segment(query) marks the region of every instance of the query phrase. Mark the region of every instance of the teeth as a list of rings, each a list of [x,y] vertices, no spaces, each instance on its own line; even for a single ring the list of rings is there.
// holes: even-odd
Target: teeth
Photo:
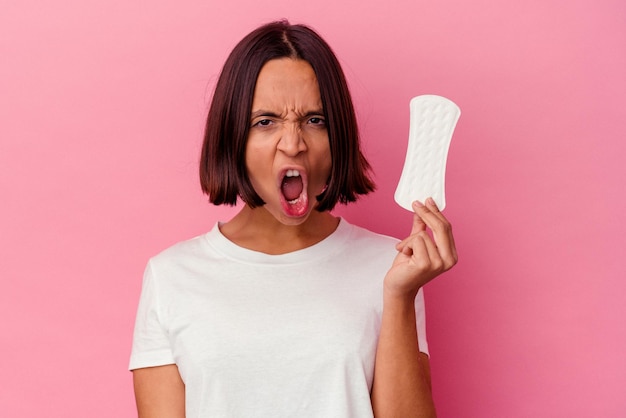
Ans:
[[[286,177],[295,177],[300,176],[299,170],[291,169],[286,171]]]

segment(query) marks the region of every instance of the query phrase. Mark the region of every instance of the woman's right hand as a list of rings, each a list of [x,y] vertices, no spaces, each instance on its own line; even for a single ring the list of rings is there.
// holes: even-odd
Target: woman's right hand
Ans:
[[[385,292],[390,292],[397,296],[415,296],[420,288],[437,276],[453,267],[458,260],[451,224],[439,210],[432,198],[428,198],[425,205],[417,201],[413,202],[414,215],[412,229],[410,235],[398,243],[396,247],[398,254],[385,278]],[[427,229],[432,231],[432,237],[428,234]]]

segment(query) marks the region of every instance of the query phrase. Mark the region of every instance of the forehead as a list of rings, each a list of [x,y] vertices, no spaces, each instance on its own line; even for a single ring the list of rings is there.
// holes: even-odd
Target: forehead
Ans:
[[[282,58],[268,61],[262,68],[258,76],[254,92],[253,103],[253,109],[262,106],[271,106],[275,107],[314,106],[321,107],[321,101],[319,87],[315,72],[308,62],[300,59]]]

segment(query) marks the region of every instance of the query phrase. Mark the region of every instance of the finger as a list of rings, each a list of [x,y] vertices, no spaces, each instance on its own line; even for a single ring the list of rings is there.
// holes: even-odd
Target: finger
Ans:
[[[432,198],[427,198],[425,208],[420,214],[423,222],[432,230],[434,239],[442,258],[446,264],[446,268],[450,268],[457,262],[458,258],[452,230],[451,224],[439,210],[436,204]]]
[[[431,238],[428,234],[424,232],[418,235],[422,240],[426,249],[430,263],[430,268],[432,271],[439,272],[445,268],[445,263],[441,256],[438,248]]]
[[[407,265],[415,272],[419,272],[420,277],[425,278],[429,280],[446,270],[445,269],[444,263],[440,256],[436,246],[430,237],[426,232],[421,232],[413,236],[401,252],[402,255],[409,258]],[[406,259],[402,261],[406,262]]]
[[[414,209],[413,222],[411,231],[411,235],[421,232],[426,230],[426,224],[422,218],[421,215],[426,208],[422,203],[416,200],[412,203],[413,211]]]
[[[412,233],[417,233],[426,230],[426,226],[432,230],[437,227],[437,225],[443,222],[448,222],[445,218],[439,211],[436,205],[432,199],[428,198],[425,205],[418,201],[413,202],[413,208],[415,212],[415,216],[419,219],[414,219],[414,221]]]
[[[420,232],[426,231],[427,225],[422,219],[418,212],[420,209],[418,208],[423,208],[425,206],[420,202],[416,200],[413,204],[414,213],[412,227],[409,236],[405,238],[396,244],[396,249],[399,251],[403,251],[403,248],[406,247],[408,241],[411,240],[414,235]]]
[[[429,211],[431,213],[435,216],[440,219],[445,219],[445,216],[442,214],[433,198],[431,197],[430,197],[425,200],[425,205],[426,207]]]
[[[399,251],[406,256],[411,258],[414,264],[420,268],[427,268],[430,263],[430,256],[429,251],[424,239],[424,235],[427,236],[426,232],[420,232],[420,233],[413,235],[405,240],[406,242]]]

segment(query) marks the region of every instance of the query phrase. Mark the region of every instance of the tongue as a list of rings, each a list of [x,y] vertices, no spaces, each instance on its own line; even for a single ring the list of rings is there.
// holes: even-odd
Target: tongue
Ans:
[[[290,201],[294,200],[298,198],[302,192],[303,188],[302,180],[300,176],[296,176],[294,177],[286,177],[284,178],[281,186],[282,192],[286,200]]]

